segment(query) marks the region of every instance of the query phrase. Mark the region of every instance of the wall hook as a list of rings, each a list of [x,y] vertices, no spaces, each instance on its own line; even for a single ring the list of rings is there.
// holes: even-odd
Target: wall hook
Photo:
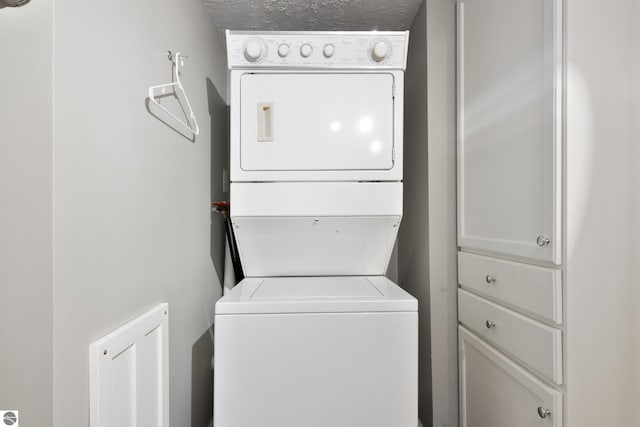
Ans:
[[[150,101],[170,116],[181,125],[190,131],[195,135],[199,135],[199,126],[193,110],[180,78],[180,67],[184,65],[184,56],[179,52],[173,54],[170,50],[166,52],[169,59],[174,65],[173,69],[174,74],[172,83],[164,84],[150,87],[148,92]],[[181,119],[161,105],[157,99],[158,95],[166,95],[168,89],[172,89],[179,101],[182,96],[186,105],[185,113],[187,117],[187,122]]]

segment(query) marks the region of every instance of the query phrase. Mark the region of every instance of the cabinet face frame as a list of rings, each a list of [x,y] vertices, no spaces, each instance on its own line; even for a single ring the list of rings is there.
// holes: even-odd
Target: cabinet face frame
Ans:
[[[465,48],[464,44],[465,27],[464,0],[458,0],[457,6],[457,152],[458,246],[487,252],[548,262],[558,265],[562,264],[562,157],[563,139],[562,135],[563,49],[562,0],[534,0],[544,2],[544,46],[552,48],[550,65],[544,69],[544,92],[552,94],[545,103],[544,114],[544,135],[552,135],[552,141],[545,143],[544,156],[551,159],[551,186],[543,191],[551,192],[544,197],[544,210],[549,214],[544,217],[545,229],[539,231],[540,235],[549,238],[550,243],[541,247],[537,244],[535,235],[528,239],[508,239],[488,236],[472,235],[465,229],[465,122]]]
[[[460,411],[460,427],[468,427],[466,416],[467,410],[466,353],[468,347],[472,347],[488,360],[534,395],[541,399],[545,409],[550,409],[552,415],[545,419],[540,418],[540,426],[557,427],[563,427],[563,396],[560,391],[552,389],[507,357],[462,326],[459,326],[459,369],[460,387],[459,391]],[[498,411],[504,407],[505,402],[487,402]],[[537,409],[532,407],[532,411]]]

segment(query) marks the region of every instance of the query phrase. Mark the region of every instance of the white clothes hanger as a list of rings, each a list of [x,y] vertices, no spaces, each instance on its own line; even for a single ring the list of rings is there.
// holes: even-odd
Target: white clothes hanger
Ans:
[[[195,135],[199,135],[199,126],[185,90],[180,79],[180,67],[184,65],[184,56],[177,51],[174,56],[169,50],[168,54],[169,58],[174,64],[174,81],[171,83],[153,86],[149,87],[149,98],[151,102],[164,111],[181,125],[187,129]],[[180,103],[180,94],[183,97],[188,111],[184,111],[187,117],[187,122],[179,118],[159,103],[157,97],[167,95],[172,89]]]

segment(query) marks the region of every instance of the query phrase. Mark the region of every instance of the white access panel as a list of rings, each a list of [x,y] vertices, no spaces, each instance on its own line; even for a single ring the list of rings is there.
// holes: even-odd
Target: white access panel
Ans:
[[[215,328],[214,425],[220,427],[417,427],[417,312],[373,313],[230,314],[216,315]]]
[[[248,171],[335,170],[390,170],[393,166],[393,94],[394,76],[389,73],[353,74],[341,73],[329,74],[304,73],[300,74],[243,74],[241,80],[241,168]]]
[[[168,303],[163,303],[101,339],[91,344],[90,349],[90,427],[169,427],[169,402]]]

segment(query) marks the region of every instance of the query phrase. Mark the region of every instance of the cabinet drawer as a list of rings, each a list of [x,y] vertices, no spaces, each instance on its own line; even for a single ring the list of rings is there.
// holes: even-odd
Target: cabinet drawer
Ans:
[[[458,272],[459,282],[463,287],[472,289],[476,292],[485,295],[523,310],[550,320],[558,324],[562,324],[562,294],[561,271],[557,270],[501,260],[489,257],[459,252],[458,257]]]
[[[463,327],[459,328],[461,427],[563,427],[563,413],[562,394],[546,385],[505,356],[485,343]]]
[[[548,326],[476,296],[460,288],[458,295],[458,314],[460,322],[476,333],[490,342],[495,344],[540,374],[562,385],[562,349],[561,330]]]

